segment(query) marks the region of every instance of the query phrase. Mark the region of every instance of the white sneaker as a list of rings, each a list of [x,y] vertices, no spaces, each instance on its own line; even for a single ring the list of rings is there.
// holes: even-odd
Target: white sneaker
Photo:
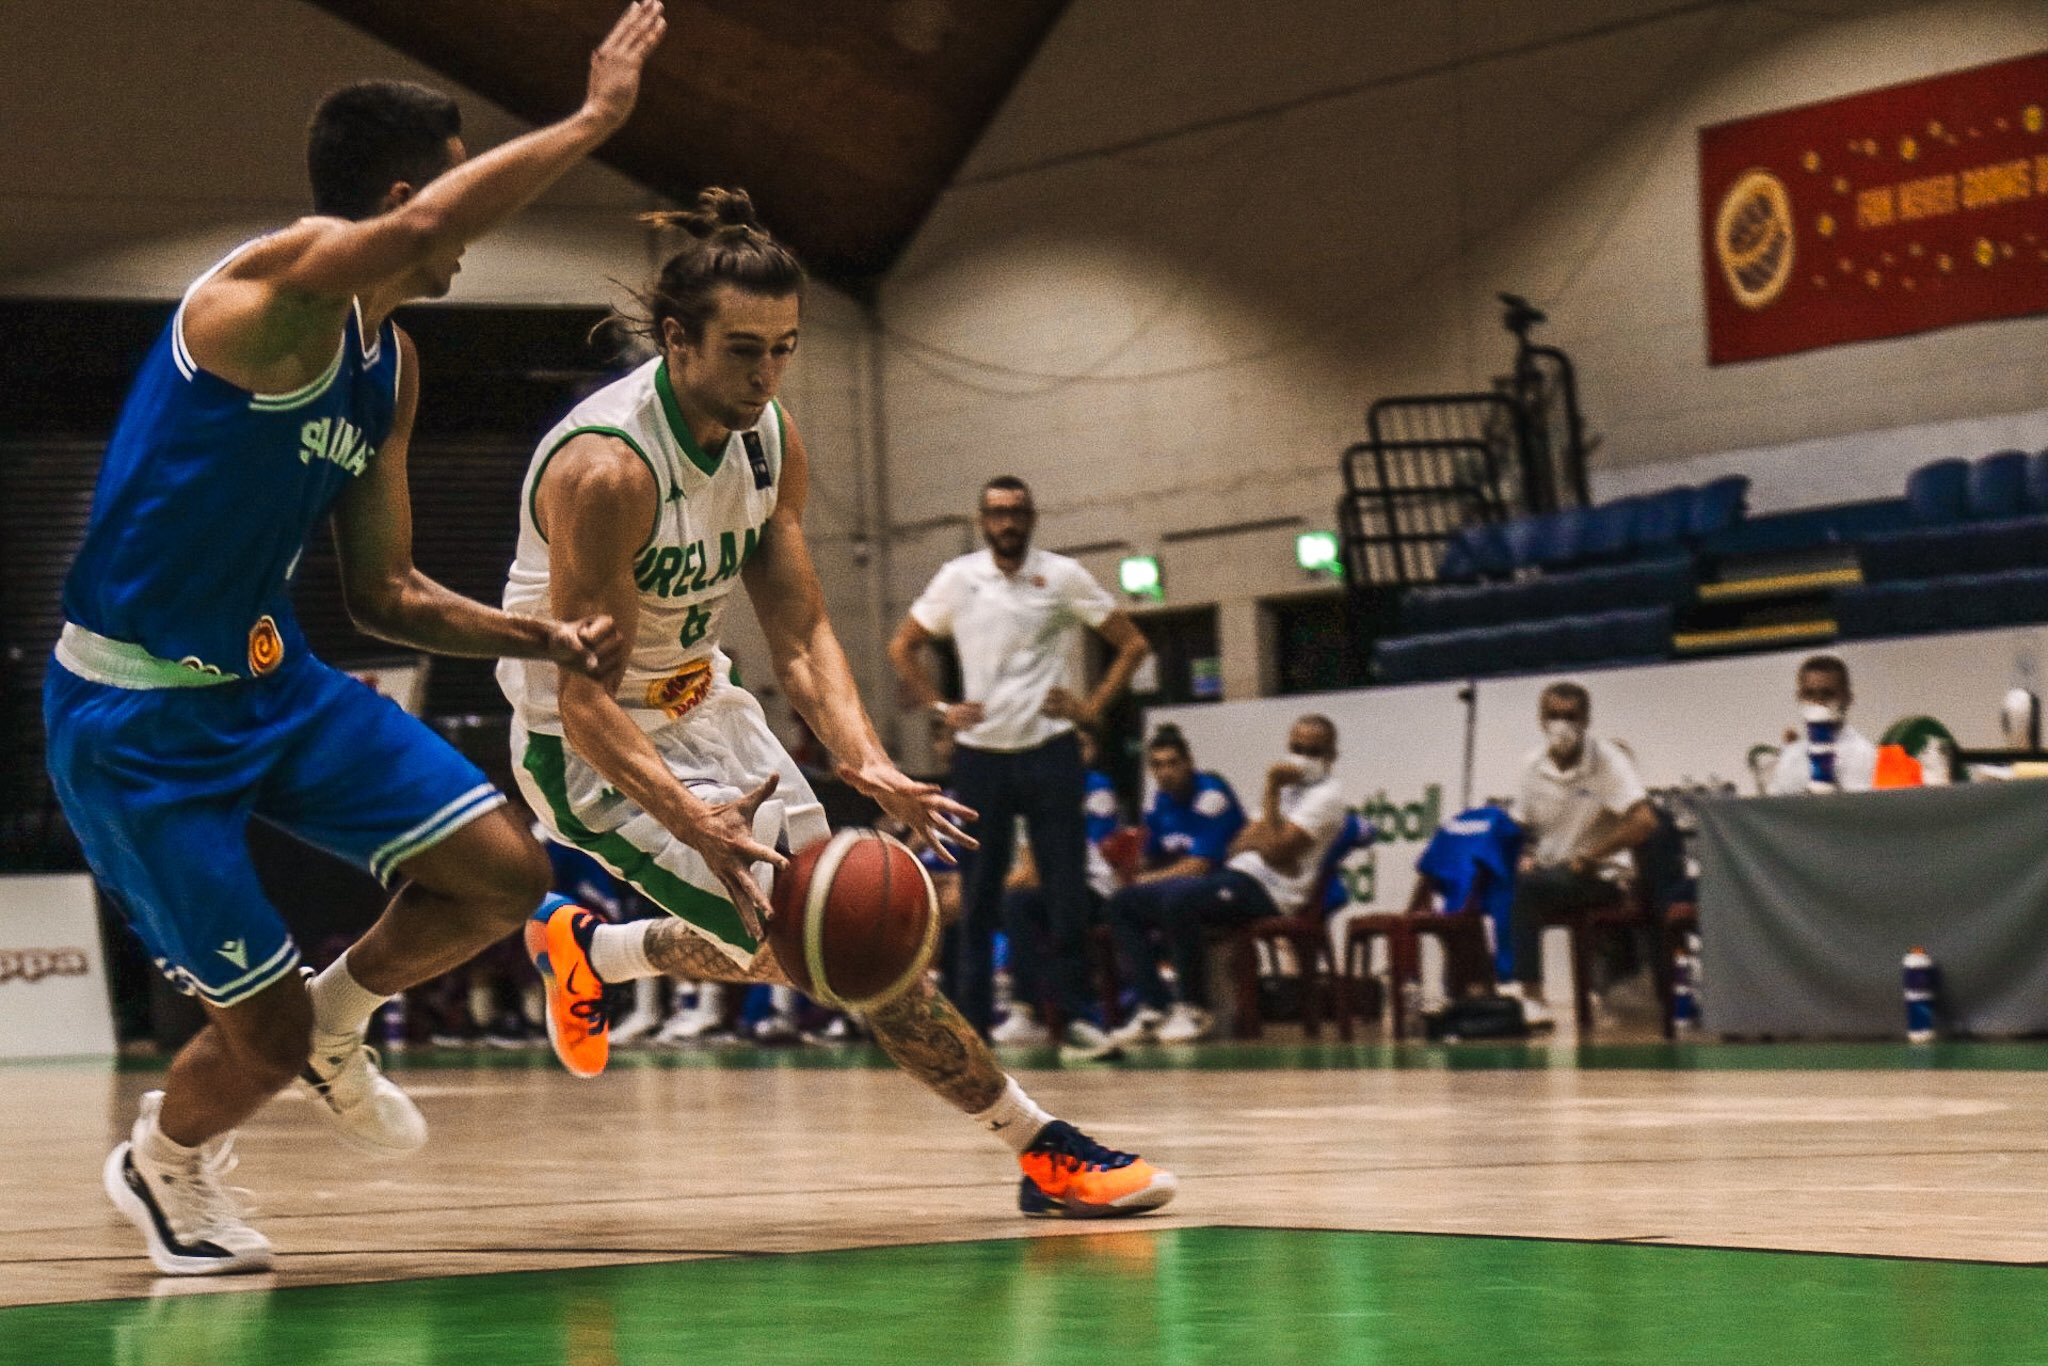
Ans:
[[[609,1027],[610,1042],[612,1046],[639,1042],[655,1033],[663,1022],[653,1011],[642,1012],[636,1009],[621,1020]]]
[[[200,1147],[189,1160],[173,1164],[159,1163],[145,1156],[145,1137],[153,1127],[164,1096],[161,1090],[143,1096],[140,1115],[128,1139],[115,1147],[103,1167],[103,1186],[114,1205],[144,1236],[152,1263],[164,1275],[212,1275],[267,1271],[274,1260],[270,1241],[244,1222],[237,1193],[220,1182],[235,1166],[232,1131]]]
[[[1498,985],[1498,994],[1519,1003],[1525,1024],[1532,1029],[1537,1029],[1554,1027],[1555,1021],[1551,1011],[1543,1001],[1526,993],[1520,982],[1511,982]]]
[[[701,986],[693,995],[683,1000],[673,1009],[667,1021],[656,1034],[655,1042],[663,1044],[679,1044],[698,1040],[721,1026],[720,997],[714,990]]]
[[[1035,1013],[1031,1007],[1022,1004],[1012,1006],[1008,1016],[991,1030],[990,1039],[995,1045],[1037,1047],[1051,1043],[1051,1032],[1035,1018]]]
[[[758,1043],[773,1045],[802,1042],[802,1034],[795,1020],[787,1016],[776,1014],[761,1019],[753,1028],[753,1040]]]
[[[1196,1042],[1207,1037],[1213,1029],[1213,1018],[1208,1011],[1186,1003],[1177,1003],[1171,1013],[1157,1031],[1157,1041],[1162,1044],[1179,1044]]]
[[[1064,1061],[1107,1061],[1121,1058],[1124,1046],[1110,1034],[1086,1019],[1075,1019],[1068,1024],[1062,1035],[1060,1053]]]
[[[416,1151],[427,1142],[427,1123],[410,1098],[380,1071],[378,1056],[359,1034],[316,1034],[311,1057],[295,1085],[314,1100],[344,1139],[358,1149],[381,1156],[397,1156]]]
[[[1147,1006],[1139,1006],[1125,1023],[1110,1034],[1110,1038],[1121,1045],[1134,1045],[1155,1042],[1158,1029],[1169,1017],[1163,1012]]]

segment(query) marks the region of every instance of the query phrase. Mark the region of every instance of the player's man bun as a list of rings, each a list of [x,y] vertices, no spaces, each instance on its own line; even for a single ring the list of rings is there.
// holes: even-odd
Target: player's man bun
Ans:
[[[646,318],[639,325],[658,345],[662,343],[664,319],[675,317],[687,340],[698,341],[715,308],[714,292],[721,284],[768,297],[801,296],[806,276],[795,254],[765,229],[745,189],[711,187],[700,190],[691,208],[642,214],[639,220],[653,227],[678,231],[686,237],[680,249],[665,264],[653,288],[638,297]]]
[[[710,187],[699,191],[695,205],[689,209],[651,212],[641,216],[642,221],[653,225],[680,230],[699,240],[709,239],[731,229],[752,230],[767,235],[749,195],[744,189]]]

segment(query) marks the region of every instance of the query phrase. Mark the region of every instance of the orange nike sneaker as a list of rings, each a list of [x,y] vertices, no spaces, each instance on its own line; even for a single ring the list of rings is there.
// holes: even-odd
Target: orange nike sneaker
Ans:
[[[609,1018],[604,1005],[604,984],[589,963],[589,950],[593,931],[602,923],[596,915],[558,896],[549,896],[524,927],[525,945],[546,986],[548,1036],[558,1058],[569,1072],[585,1079],[603,1072],[609,1056]]]
[[[1171,1201],[1178,1187],[1174,1174],[1154,1166],[1135,1154],[1110,1150],[1063,1121],[1055,1120],[1045,1126],[1018,1160],[1024,1173],[1019,1192],[1019,1209],[1029,1217],[1100,1218],[1124,1217],[1156,1209]]]

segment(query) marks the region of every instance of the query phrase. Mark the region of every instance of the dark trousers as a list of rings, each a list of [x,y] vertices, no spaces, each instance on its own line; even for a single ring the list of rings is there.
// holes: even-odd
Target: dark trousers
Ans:
[[[1001,916],[1003,885],[1012,865],[1016,819],[1023,818],[1047,904],[1047,991],[1070,1019],[1090,1014],[1085,934],[1089,920],[1089,893],[1086,881],[1085,781],[1077,737],[1069,731],[1029,750],[1010,753],[979,751],[963,745],[956,749],[951,779],[960,800],[980,813],[973,832],[981,848],[963,856],[962,907],[947,988],[966,1020],[986,1034],[993,1014],[993,938]]]
[[[1518,875],[1510,917],[1512,931],[1514,976],[1526,987],[1541,988],[1540,937],[1548,916],[1614,904],[1619,894],[1615,884],[1592,874],[1575,872],[1566,865],[1538,867]]]
[[[1194,1005],[1207,1005],[1205,930],[1279,914],[1265,888],[1246,873],[1227,869],[1209,876],[1136,884],[1119,889],[1108,901],[1108,915],[1116,937],[1121,967],[1143,1005],[1159,1011],[1169,1008],[1173,998],[1159,972],[1155,935],[1164,943],[1177,976],[1180,999]]]
[[[1010,889],[1004,896],[1001,924],[1010,944],[1010,962],[1015,1000],[1038,1011],[1049,1007],[1074,1019],[1077,1007],[1058,998],[1051,990],[1049,965],[1052,955],[1050,900],[1042,887]],[[1087,907],[1084,930],[1101,922],[1104,901],[1091,887],[1086,893]],[[1078,1012],[1100,1024],[1093,1002],[1085,1002]]]

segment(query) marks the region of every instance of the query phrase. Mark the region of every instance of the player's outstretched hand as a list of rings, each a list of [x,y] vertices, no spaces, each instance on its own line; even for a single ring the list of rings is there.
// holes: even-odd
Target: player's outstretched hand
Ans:
[[[660,0],[634,0],[592,56],[584,111],[613,131],[625,124],[637,101],[645,60],[664,35],[667,23]]]
[[[779,786],[779,775],[771,774],[760,786],[734,801],[710,806],[701,822],[675,833],[699,853],[724,886],[748,933],[758,940],[764,938],[764,926],[770,914],[770,903],[752,873],[754,864],[765,862],[778,870],[787,870],[788,858],[754,839],[753,828],[756,811]]]
[[[548,657],[557,664],[596,680],[609,691],[615,689],[628,661],[630,644],[609,615],[602,614],[556,624],[549,643]]]
[[[948,864],[958,862],[949,846],[978,849],[978,842],[963,832],[955,822],[978,820],[978,812],[945,795],[936,784],[918,782],[885,761],[858,768],[841,764],[836,771],[843,781],[876,801],[886,813],[907,828],[914,838],[932,848]]]

